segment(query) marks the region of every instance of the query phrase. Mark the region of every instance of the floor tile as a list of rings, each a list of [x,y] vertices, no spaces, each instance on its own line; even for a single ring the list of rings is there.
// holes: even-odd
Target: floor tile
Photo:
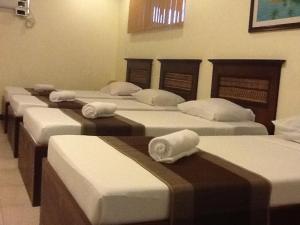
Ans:
[[[0,225],[39,225],[39,207],[32,207],[22,179],[18,169],[18,159],[13,158],[13,154],[7,139],[7,136],[0,130]]]
[[[9,158],[8,159],[4,159],[0,157],[0,170],[11,169],[17,169],[18,167],[18,161],[17,159],[13,159]]]
[[[2,207],[2,212],[4,225],[38,225],[39,223],[39,207],[24,207],[15,206],[11,207]]]
[[[1,169],[0,172],[0,187],[3,186],[18,185],[22,185],[24,184],[22,180],[21,176],[18,169],[17,168],[15,169]]]
[[[0,187],[0,198],[2,205],[2,207],[17,206],[31,206],[30,200],[28,196],[27,192],[24,186],[23,185],[19,185],[17,186],[8,186]]]

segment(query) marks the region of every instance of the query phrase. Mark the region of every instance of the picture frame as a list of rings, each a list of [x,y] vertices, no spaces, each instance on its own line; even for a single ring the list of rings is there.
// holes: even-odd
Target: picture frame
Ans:
[[[250,15],[248,32],[272,31],[273,30],[287,29],[300,28],[300,0],[251,0]]]

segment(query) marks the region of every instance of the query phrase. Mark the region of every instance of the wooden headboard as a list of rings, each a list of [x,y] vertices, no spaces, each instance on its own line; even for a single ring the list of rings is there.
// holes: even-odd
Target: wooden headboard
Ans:
[[[213,73],[212,82],[211,97],[225,98],[244,107],[252,109],[256,116],[256,121],[265,125],[271,135],[274,133],[274,127],[271,121],[276,118],[278,95],[280,80],[281,68],[285,60],[274,60],[230,59],[210,59],[209,61],[213,63]]]
[[[144,89],[146,88],[150,88],[151,84],[152,66],[152,59],[138,59],[130,58],[126,58],[125,59],[127,62],[127,64],[126,81],[133,83],[140,87]]]
[[[193,100],[197,98],[198,79],[201,60],[191,59],[158,59],[161,63],[160,77],[160,81],[159,88],[165,90],[178,94],[186,100]]]

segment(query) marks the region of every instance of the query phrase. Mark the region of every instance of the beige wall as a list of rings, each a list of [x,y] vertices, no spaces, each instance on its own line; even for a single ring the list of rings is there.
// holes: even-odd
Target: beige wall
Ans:
[[[0,9],[0,95],[4,86],[11,85],[30,86],[35,83],[53,83],[58,87],[69,88],[98,89],[109,80],[114,78],[116,70],[118,37],[119,31],[119,0],[82,0],[78,1],[70,0],[32,0],[31,5],[32,11],[36,20],[36,25],[31,29],[26,29],[23,20],[15,16],[12,10],[8,10]]]
[[[299,40],[300,34],[300,29],[250,34],[247,31],[248,27],[250,0],[219,0],[215,1],[209,0],[187,0],[187,15],[185,24],[183,29],[161,31],[130,35],[126,34],[129,0],[122,0],[121,5],[121,18],[119,47],[120,45],[118,74],[123,74],[125,70],[125,65],[121,58],[126,57],[169,58],[198,58],[203,60],[201,67],[199,85],[198,98],[204,98],[209,97],[210,93],[212,66],[207,60],[209,58],[241,58],[284,59],[288,61],[283,68],[279,98],[278,117],[286,117],[300,112],[300,44]],[[159,67],[159,63],[155,61],[154,70],[154,87],[158,86]]]

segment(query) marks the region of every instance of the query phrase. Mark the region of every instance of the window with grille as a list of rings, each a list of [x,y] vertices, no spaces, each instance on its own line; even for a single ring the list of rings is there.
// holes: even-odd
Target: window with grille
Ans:
[[[162,27],[183,25],[185,17],[186,0],[131,0],[130,3],[128,25],[128,32],[131,33],[144,31],[149,30],[162,28]]]

